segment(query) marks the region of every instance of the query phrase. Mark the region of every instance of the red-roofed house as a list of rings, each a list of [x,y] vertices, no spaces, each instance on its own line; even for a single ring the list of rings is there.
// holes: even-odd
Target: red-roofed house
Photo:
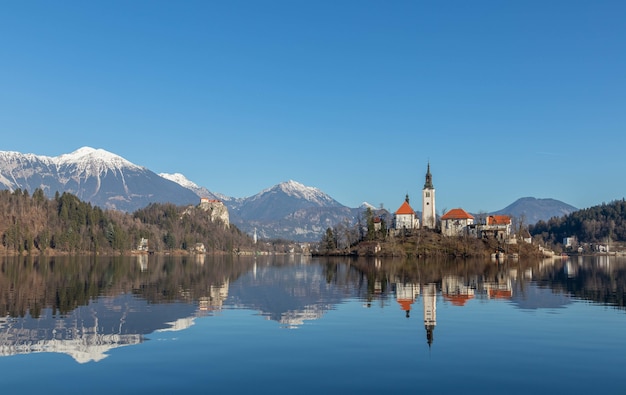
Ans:
[[[441,230],[443,235],[450,236],[460,236],[468,233],[468,226],[474,224],[474,217],[461,208],[456,208],[451,210],[444,214],[441,218]]]
[[[405,200],[398,210],[395,213],[395,229],[415,229],[419,228],[419,220],[416,215],[409,203],[409,197],[407,193]]]
[[[512,221],[511,217],[507,215],[491,215],[486,218],[486,224],[480,227],[483,237],[487,236],[491,236],[497,239],[503,240],[509,237],[511,233]]]

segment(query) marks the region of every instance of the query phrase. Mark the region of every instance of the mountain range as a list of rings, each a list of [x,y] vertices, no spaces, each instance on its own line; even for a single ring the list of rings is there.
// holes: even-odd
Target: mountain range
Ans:
[[[33,191],[40,187],[49,198],[58,193],[69,192],[86,201],[101,208],[132,212],[149,204],[169,202],[178,205],[197,205],[201,197],[220,200],[225,204],[229,211],[231,223],[250,235],[256,232],[260,238],[280,238],[299,241],[319,241],[326,229],[341,224],[354,225],[368,207],[373,209],[375,215],[382,216],[389,224],[394,214],[383,209],[377,210],[366,203],[357,208],[351,208],[343,205],[319,189],[290,180],[270,187],[251,197],[236,198],[213,192],[192,182],[180,173],[170,174],[165,173],[157,174],[146,168],[136,165],[117,155],[101,149],[83,147],[71,153],[52,157],[8,151],[0,151],[0,189]],[[516,217],[524,216],[524,223],[531,224],[557,216],[561,216],[577,210],[575,207],[553,199],[539,199],[527,197],[519,200],[493,214],[506,214]]]

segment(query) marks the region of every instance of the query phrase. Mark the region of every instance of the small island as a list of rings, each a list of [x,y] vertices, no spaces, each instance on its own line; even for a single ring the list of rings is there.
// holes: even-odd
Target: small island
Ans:
[[[455,208],[438,217],[436,213],[436,194],[429,162],[428,163],[422,195],[421,220],[411,206],[408,193],[390,221],[386,221],[369,207],[366,211],[363,228],[357,242],[352,242],[350,233],[329,228],[323,237],[318,249],[313,253],[320,255],[393,256],[416,257],[482,257],[499,259],[526,257],[544,257],[553,255],[552,251],[533,245],[530,235],[521,223],[514,233],[512,217],[505,215],[480,215],[478,219],[461,208]]]

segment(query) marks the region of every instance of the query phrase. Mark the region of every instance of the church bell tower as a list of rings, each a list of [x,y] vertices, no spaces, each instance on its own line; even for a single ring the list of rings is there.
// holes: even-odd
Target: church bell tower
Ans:
[[[436,227],[435,195],[435,191],[434,187],[432,183],[432,176],[430,170],[430,163],[428,163],[427,172],[425,178],[425,182],[423,190],[422,218],[422,225],[424,228],[435,229]]]

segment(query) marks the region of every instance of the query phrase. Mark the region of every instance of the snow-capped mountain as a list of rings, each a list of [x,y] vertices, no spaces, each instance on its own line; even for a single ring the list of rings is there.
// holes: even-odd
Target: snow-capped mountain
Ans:
[[[179,173],[159,173],[159,176],[176,183],[192,191],[199,197],[206,197],[212,199],[216,199],[225,202],[233,200],[233,198],[222,194],[209,191],[207,188],[199,186],[195,183],[186,178],[183,174]]]
[[[281,238],[302,241],[319,241],[322,235],[328,227],[347,222],[351,224],[355,223],[360,209],[353,209],[343,205],[317,188],[306,186],[293,180],[289,180],[264,190],[253,196],[225,203],[229,209],[231,222],[245,232],[251,234],[256,230],[260,238]]]
[[[53,157],[7,151],[0,151],[0,189],[14,190],[19,188],[31,192],[40,187],[48,197],[53,197],[56,192],[68,192],[102,208],[132,212],[153,202],[169,202],[179,205],[197,204],[202,197],[221,200],[229,210],[230,222],[243,231],[251,235],[256,231],[260,238],[280,238],[299,241],[319,241],[327,228],[347,224],[354,225],[369,207],[377,215],[382,216],[387,224],[391,224],[394,215],[385,210],[377,209],[365,202],[358,208],[350,208],[341,204],[317,188],[307,186],[292,180],[275,185],[247,198],[234,198],[213,192],[192,182],[180,173],[158,175],[146,168],[134,164],[119,156],[101,149],[83,147],[71,153]],[[537,213],[541,211],[541,218],[562,215],[576,209],[571,206],[549,199],[523,198],[499,212],[515,216],[524,214],[526,223],[535,223]]]
[[[258,195],[253,196],[253,200],[262,199],[269,194],[282,193],[291,198],[298,199],[309,202],[311,205],[326,206],[341,206],[341,204],[317,188],[306,186],[298,182],[291,180],[278,184],[262,191]]]
[[[123,211],[132,211],[145,206],[152,202],[171,202],[177,204],[189,204],[198,202],[197,196],[190,190],[159,176],[146,168],[134,164],[119,156],[104,150],[84,147],[71,153],[53,157],[23,154],[16,152],[0,152],[0,188],[12,190],[18,189],[27,190],[31,193],[37,188],[41,188],[48,197],[52,197],[57,192],[69,192],[88,202],[106,209],[115,209]]]
[[[305,186],[295,181],[291,180],[276,185],[270,188],[266,189],[251,197],[243,199],[233,207],[237,214],[249,220],[268,220],[276,218],[282,218],[299,210],[310,208],[339,208],[346,207],[316,188]]]

